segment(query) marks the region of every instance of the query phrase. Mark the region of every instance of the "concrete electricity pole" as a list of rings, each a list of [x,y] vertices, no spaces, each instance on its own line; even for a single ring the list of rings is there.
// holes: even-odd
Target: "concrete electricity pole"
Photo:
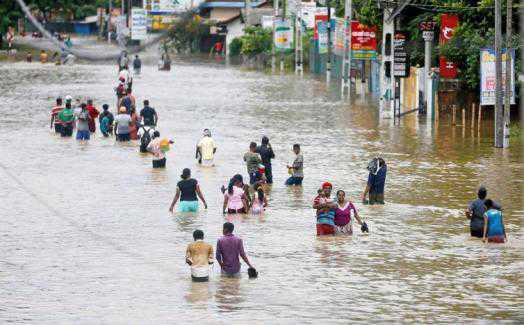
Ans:
[[[301,0],[296,0],[296,7],[295,40],[296,38],[295,45],[295,73],[300,73],[300,75],[303,75],[303,56],[302,33],[302,9]]]
[[[344,15],[345,21],[345,29],[349,32],[344,34],[344,40],[343,65],[342,67],[341,90],[341,94],[343,98],[345,89],[347,87],[348,95],[348,99],[351,99],[351,71],[352,49],[352,44],[351,40],[352,34],[352,28],[351,24],[352,20],[352,0],[345,0],[345,11]]]
[[[326,82],[328,83],[330,82],[331,74],[331,41],[332,43],[331,36],[331,6],[330,1],[332,0],[327,0],[327,15],[328,19],[327,24],[327,34],[328,32],[327,39],[327,52],[326,73]]]
[[[504,114],[504,132],[503,147],[505,148],[509,147],[509,130],[510,122],[511,100],[511,94],[512,90],[511,83],[512,78],[511,61],[510,50],[512,46],[511,42],[512,34],[512,0],[507,0],[506,35],[506,54],[505,69],[506,73],[505,78],[505,91]]]
[[[495,0],[495,40],[494,44],[495,58],[495,77],[496,75],[495,85],[495,147],[502,148],[504,140],[504,115],[502,103],[502,68],[501,45],[501,0]]]
[[[271,56],[272,54],[271,61],[271,65],[272,73],[275,73],[276,67],[276,57],[275,38],[275,30],[276,30],[275,26],[275,22],[277,18],[279,15],[279,0],[273,0],[274,4],[274,15],[273,20],[272,39],[273,37],[272,49]]]

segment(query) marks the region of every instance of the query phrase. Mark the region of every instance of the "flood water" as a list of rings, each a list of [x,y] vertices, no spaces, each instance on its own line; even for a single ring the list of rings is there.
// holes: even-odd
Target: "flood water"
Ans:
[[[461,127],[454,128],[442,117],[437,130],[409,115],[398,124],[379,118],[376,100],[357,100],[352,106],[338,99],[335,90],[327,89],[324,82],[307,77],[273,76],[210,63],[176,61],[170,73],[159,73],[154,66],[146,66],[133,85],[139,103],[148,98],[160,115],[159,131],[175,141],[165,170],[151,170],[151,157],[139,154],[137,145],[119,144],[98,134],[86,145],[54,135],[49,128],[49,112],[56,96],[93,97],[97,106],[108,102],[114,110],[115,66],[105,64],[58,67],[36,63],[0,64],[0,129],[0,201],[2,206],[0,222],[0,323],[233,323],[237,324],[387,322],[462,322],[478,320],[501,320],[524,321],[522,283],[523,259],[522,144],[513,142],[511,149],[503,151],[492,148],[492,122],[487,121],[479,137],[467,127],[463,136]],[[275,183],[270,194],[269,208],[263,217],[245,216],[225,217],[221,214],[222,198],[219,188],[235,173],[246,174],[242,157],[251,141],[260,141],[261,135],[268,135],[277,154],[273,164]],[[185,249],[195,229],[204,229],[207,241],[215,245],[225,219],[235,222],[235,233],[243,238],[247,252],[260,274],[257,280],[248,280],[245,265],[242,279],[223,279],[215,265],[209,284],[191,283],[189,269],[184,262]],[[361,234],[357,227],[354,236],[315,237],[315,216],[310,204],[323,180],[347,192],[370,227],[370,234]],[[469,237],[468,223],[462,212],[481,184],[488,186],[488,196],[503,204],[509,243],[489,246]],[[184,167],[191,168],[210,206],[196,215],[169,215],[168,208],[181,172]],[[385,206],[364,206],[359,200],[367,178],[366,163],[378,154],[385,158],[388,168]],[[218,146],[215,168],[199,168],[194,159],[195,145],[205,127],[211,129]],[[291,144],[301,143],[305,159],[304,188],[286,188],[283,184],[287,176],[286,164],[292,159]]]

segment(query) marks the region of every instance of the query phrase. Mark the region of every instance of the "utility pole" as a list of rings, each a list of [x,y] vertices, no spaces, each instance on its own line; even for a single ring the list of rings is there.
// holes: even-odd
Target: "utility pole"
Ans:
[[[246,18],[245,23],[246,27],[249,27],[250,25],[251,7],[251,1],[249,0],[245,0],[245,12]]]
[[[327,15],[328,19],[327,24],[327,41],[328,39],[327,46],[328,46],[327,51],[326,73],[326,82],[328,83],[330,82],[331,72],[331,12],[330,1],[332,0],[328,0],[326,1],[327,9]]]
[[[302,34],[302,11],[301,0],[296,0],[296,20],[295,27],[296,31],[295,36],[296,41],[295,44],[295,73],[299,73],[303,76],[303,57]]]
[[[394,17],[391,19],[387,19],[393,15],[393,8],[384,3],[386,7],[384,8],[383,23],[382,59],[381,70],[381,86],[380,109],[383,118],[388,118],[392,117],[393,103],[393,91],[394,87],[393,66],[393,57],[394,53],[393,44],[393,38],[395,27],[395,21]]]
[[[109,10],[107,24],[107,37],[108,43],[111,43],[111,30],[110,32],[111,24],[112,11],[113,9],[112,0],[109,0]]]
[[[348,95],[348,99],[351,99],[351,71],[352,49],[352,44],[351,40],[352,34],[352,0],[345,0],[345,11],[344,15],[345,21],[344,41],[343,62],[342,70],[341,89],[341,94],[343,98],[345,89],[347,87]]]
[[[512,85],[511,84],[513,70],[512,72],[511,67],[511,51],[512,43],[511,45],[512,31],[512,0],[507,0],[506,35],[506,54],[505,69],[506,73],[505,78],[505,91],[504,114],[504,132],[503,147],[505,148],[509,147],[509,130],[510,122],[511,100]]]
[[[279,0],[273,0],[274,8],[273,26],[272,33],[273,42],[272,43],[272,49],[271,56],[272,54],[271,61],[271,65],[272,73],[275,73],[276,67],[276,57],[275,36],[275,30],[276,30],[275,26],[275,22],[277,18],[279,15]]]
[[[499,148],[503,148],[504,132],[504,113],[502,103],[502,68],[501,45],[501,37],[502,39],[501,30],[501,0],[495,0],[495,40],[494,44],[495,56],[495,77],[496,75],[495,85],[495,147]]]

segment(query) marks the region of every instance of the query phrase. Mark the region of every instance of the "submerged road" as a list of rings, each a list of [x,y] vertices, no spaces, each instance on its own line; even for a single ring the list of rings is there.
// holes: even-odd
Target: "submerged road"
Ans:
[[[159,73],[154,65],[146,66],[133,85],[139,103],[148,98],[159,113],[161,135],[175,139],[174,147],[168,153],[166,170],[151,170],[151,156],[139,154],[137,144],[120,144],[99,134],[86,145],[58,137],[49,130],[49,112],[55,98],[69,94],[74,97],[93,98],[98,107],[107,102],[114,111],[116,74],[114,65],[92,64],[59,67],[34,63],[0,64],[0,99],[2,103],[0,147],[0,200],[2,207],[0,222],[0,322],[35,323],[231,323],[334,323],[391,321],[396,322],[460,322],[479,320],[522,320],[522,159],[518,144],[503,152],[492,147],[492,124],[486,124],[481,138],[472,137],[469,128],[465,137],[442,118],[436,131],[412,115],[403,119],[400,126],[378,117],[375,101],[361,100],[351,105],[340,101],[324,83],[307,77],[272,76],[200,61],[176,61],[170,73]],[[235,173],[247,174],[242,158],[251,140],[259,142],[262,135],[269,136],[276,155],[273,165],[275,183],[271,191],[268,212],[262,217],[245,216],[225,217],[221,214],[222,197],[219,188]],[[233,221],[260,276],[255,280],[248,280],[245,270],[242,279],[222,279],[216,265],[209,284],[191,283],[189,269],[184,263],[185,248],[196,228],[204,230],[207,241],[215,245],[225,219]],[[370,233],[321,238],[315,237],[315,220],[311,202],[323,180],[347,192],[370,227]],[[468,222],[461,213],[482,183],[488,187],[488,196],[503,204],[509,244],[487,245],[469,238]],[[199,181],[210,208],[195,215],[171,215],[167,211],[182,170],[188,166]],[[366,163],[379,154],[389,165],[385,206],[363,206],[359,200],[367,178]],[[218,145],[216,168],[199,168],[194,159],[194,150],[204,128],[210,128]],[[305,160],[304,188],[286,188],[283,184],[287,175],[286,164],[292,159],[291,144],[301,143]]]

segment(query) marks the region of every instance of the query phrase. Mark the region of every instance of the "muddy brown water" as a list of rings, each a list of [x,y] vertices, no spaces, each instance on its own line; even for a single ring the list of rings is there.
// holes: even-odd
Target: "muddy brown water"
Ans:
[[[492,148],[492,122],[486,121],[480,137],[469,129],[454,128],[443,118],[436,129],[414,116],[405,117],[399,125],[379,117],[375,99],[357,100],[351,105],[337,99],[336,90],[326,89],[325,83],[308,77],[274,76],[197,61],[177,61],[170,73],[159,73],[154,66],[144,66],[142,75],[135,79],[135,93],[139,102],[147,98],[160,114],[159,132],[175,141],[166,170],[151,170],[151,157],[139,154],[137,144],[118,144],[97,134],[87,145],[58,137],[49,130],[49,111],[56,96],[93,97],[98,106],[106,102],[114,106],[115,67],[103,64],[60,67],[35,63],[0,64],[0,97],[2,105],[0,147],[0,200],[3,206],[0,221],[0,322],[24,323],[186,323],[197,321],[208,323],[264,323],[433,322],[462,322],[478,320],[523,320],[522,264],[522,156],[519,143],[504,151]],[[251,141],[259,141],[262,134],[268,135],[277,154],[273,164],[275,183],[271,191],[269,208],[263,217],[244,216],[224,217],[221,213],[222,198],[219,189],[235,173],[246,174],[242,156]],[[188,267],[184,263],[185,246],[192,240],[192,230],[204,229],[207,241],[215,244],[225,220],[233,220],[260,277],[249,281],[244,265],[241,279],[223,279],[215,265],[209,284],[190,283]],[[371,233],[321,238],[315,237],[315,218],[310,204],[321,182],[328,180],[347,192],[370,227]],[[488,187],[490,197],[503,204],[509,243],[489,246],[469,238],[468,223],[461,212],[482,183]],[[170,215],[167,210],[182,168],[189,167],[200,183],[210,207],[194,215]],[[389,165],[385,206],[365,206],[358,201],[366,181],[366,162],[380,154]],[[204,128],[210,128],[218,145],[216,168],[199,168],[194,159],[194,148]],[[301,143],[305,159],[305,179],[303,189],[283,187],[293,143]]]

